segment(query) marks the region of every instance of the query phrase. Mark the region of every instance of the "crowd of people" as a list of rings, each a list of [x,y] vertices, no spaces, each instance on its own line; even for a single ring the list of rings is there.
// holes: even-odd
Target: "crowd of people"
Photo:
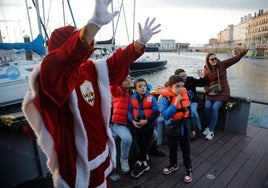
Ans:
[[[155,19],[147,19],[144,25],[139,24],[139,38],[123,49],[118,49],[108,58],[94,61],[90,59],[94,46],[94,37],[103,26],[111,22],[118,12],[111,12],[107,10],[112,0],[96,0],[93,15],[81,30],[71,26],[67,26],[56,29],[51,35],[48,45],[48,53],[40,65],[33,70],[30,80],[30,89],[25,95],[22,108],[25,116],[36,134],[39,145],[47,157],[47,165],[52,175],[54,187],[109,187],[109,174],[117,165],[116,156],[119,152],[116,148],[115,141],[116,137],[120,137],[120,166],[122,171],[126,173],[130,172],[131,177],[137,178],[150,169],[150,159],[148,155],[150,152],[162,157],[166,156],[165,151],[159,150],[156,143],[157,138],[156,121],[159,116],[163,117],[166,130],[166,135],[169,152],[169,163],[162,173],[167,175],[178,169],[177,158],[177,149],[179,144],[181,149],[185,171],[184,182],[189,184],[193,179],[193,171],[191,155],[190,139],[203,134],[207,140],[212,140],[214,136],[214,131],[217,121],[219,109],[230,96],[230,89],[228,83],[226,69],[240,60],[247,50],[243,50],[234,57],[221,61],[212,52],[207,55],[204,71],[198,73],[200,78],[188,77],[183,69],[177,69],[167,82],[163,88],[159,89],[157,97],[150,92],[151,88],[145,79],[137,78],[132,86],[129,76],[129,65],[144,53],[147,42],[156,34],[160,32],[160,24],[155,24]],[[202,125],[197,111],[198,101],[196,94],[196,87],[204,87],[205,95],[205,124]],[[133,143],[137,151],[136,163],[130,167],[129,160],[130,150]],[[203,126],[205,129],[202,133]]]

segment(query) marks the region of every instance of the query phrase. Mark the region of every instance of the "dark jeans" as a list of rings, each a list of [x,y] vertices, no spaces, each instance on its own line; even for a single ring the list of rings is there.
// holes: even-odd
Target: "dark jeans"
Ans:
[[[132,125],[132,130],[133,138],[135,142],[137,145],[139,151],[138,160],[141,161],[146,161],[146,154],[148,153],[149,147],[147,147],[151,144],[152,136],[153,138],[154,124],[152,123],[150,124],[148,124],[141,128],[137,128]]]
[[[177,165],[177,153],[178,145],[179,143],[183,156],[183,163],[186,169],[192,169],[192,165],[190,143],[190,139],[187,133],[185,136],[181,136],[167,135],[167,142],[169,150],[169,156],[170,164],[173,165]]]

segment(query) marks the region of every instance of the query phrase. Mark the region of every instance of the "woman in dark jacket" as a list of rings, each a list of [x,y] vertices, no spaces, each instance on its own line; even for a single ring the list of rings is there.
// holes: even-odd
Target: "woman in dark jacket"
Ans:
[[[206,137],[207,140],[212,140],[214,136],[214,129],[216,125],[218,117],[218,111],[222,104],[228,100],[230,96],[230,89],[227,78],[227,73],[226,69],[231,66],[238,62],[247,52],[247,49],[243,49],[235,56],[231,58],[221,61],[218,59],[214,53],[208,53],[206,57],[206,63],[204,71],[205,77],[206,75],[209,79],[209,85],[205,87],[206,96],[205,105],[205,122],[206,128],[204,132],[203,133]],[[220,91],[212,90],[211,91],[211,86],[216,85],[214,84],[219,84],[221,87]]]

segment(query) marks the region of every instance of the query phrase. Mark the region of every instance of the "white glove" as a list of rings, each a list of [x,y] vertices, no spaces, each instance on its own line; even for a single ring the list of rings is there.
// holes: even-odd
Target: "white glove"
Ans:
[[[158,33],[162,30],[155,30],[158,29],[160,26],[160,24],[156,25],[158,26],[152,27],[153,22],[154,24],[155,18],[153,18],[153,19],[148,25],[149,19],[149,17],[148,17],[145,23],[144,28],[141,28],[140,22],[139,24],[138,22],[139,28],[139,36],[140,34],[138,41],[140,43],[143,45],[147,45],[145,44],[150,40],[153,35]]]
[[[108,12],[108,10],[107,9],[112,0],[95,0],[95,9],[92,18],[87,22],[95,24],[96,26],[100,28],[104,25],[108,24],[119,12],[118,11],[112,12]]]

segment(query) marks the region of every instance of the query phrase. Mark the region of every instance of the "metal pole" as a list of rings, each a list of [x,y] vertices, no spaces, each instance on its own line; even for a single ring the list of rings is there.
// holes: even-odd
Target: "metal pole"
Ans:
[[[39,1],[37,0],[35,0],[35,7],[37,12],[37,16],[38,26],[39,34],[43,35],[42,34],[41,25],[40,21],[41,22],[40,12],[39,7]]]
[[[26,9],[27,11],[27,15],[29,26],[30,32],[31,40],[33,40],[33,36],[31,24],[29,12],[29,9],[27,0],[25,0]]]
[[[77,28],[75,20],[73,14],[70,4],[69,0],[67,0],[67,1],[69,8],[72,18],[73,22],[75,27]]]
[[[46,23],[45,10],[45,5],[44,1],[46,0],[42,0],[42,4],[43,18],[43,23]]]
[[[48,33],[46,31],[45,25],[43,23],[40,16],[39,11],[39,7],[37,12],[38,22],[39,32],[42,36],[41,28],[41,24],[45,33],[45,37],[44,38],[46,37],[47,40],[49,40]],[[32,0],[32,2],[36,10],[37,10],[37,7],[35,6],[37,6],[35,2],[33,1],[35,0]]]
[[[65,12],[65,7],[64,0],[62,0],[63,14],[64,27],[66,25]]]
[[[2,37],[1,28],[0,30],[0,43],[2,43],[3,42]]]
[[[136,4],[136,0],[134,0],[134,5],[133,18],[133,42],[135,39],[135,18]]]
[[[112,27],[113,35],[111,45],[114,43],[115,33],[114,22],[114,18],[112,21]],[[114,11],[113,0],[111,3],[111,7],[112,13]]]

